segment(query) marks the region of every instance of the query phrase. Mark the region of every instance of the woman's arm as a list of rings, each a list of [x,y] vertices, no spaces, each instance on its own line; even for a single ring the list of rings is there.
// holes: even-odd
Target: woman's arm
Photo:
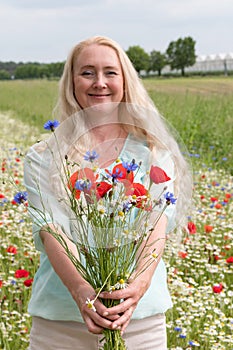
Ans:
[[[55,271],[69,291],[75,301],[90,332],[96,334],[102,333],[104,328],[112,328],[112,321],[101,315],[107,312],[107,308],[97,299],[95,303],[96,311],[95,312],[87,307],[86,302],[87,298],[93,300],[96,294],[95,291],[89,283],[79,274],[67,255],[65,250],[58,241],[54,238],[50,232],[46,231],[46,227],[40,230],[40,234],[45,250],[52,265]],[[60,233],[66,241],[69,248],[72,253],[77,256],[77,252],[76,247],[64,234]],[[54,229],[51,224],[51,229]],[[116,317],[112,318],[116,320]]]

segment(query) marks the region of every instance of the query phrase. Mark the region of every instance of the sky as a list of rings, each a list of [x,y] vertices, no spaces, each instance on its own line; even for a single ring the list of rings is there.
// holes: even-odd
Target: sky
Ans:
[[[139,45],[149,54],[153,49],[164,53],[170,42],[190,35],[196,42],[195,48],[197,56],[212,54],[233,53],[233,0],[0,0],[0,61],[29,62],[40,62],[47,63],[64,61],[72,47],[80,41],[95,35],[105,35],[117,41],[125,51],[131,46]]]

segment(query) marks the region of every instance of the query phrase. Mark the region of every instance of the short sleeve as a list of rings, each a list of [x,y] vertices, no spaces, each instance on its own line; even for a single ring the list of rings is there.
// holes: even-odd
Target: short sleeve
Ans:
[[[44,157],[43,152],[39,153],[36,151],[35,146],[31,147],[26,156],[24,163],[24,184],[28,193],[28,213],[32,220],[32,229],[35,246],[36,249],[44,253],[46,252],[39,233],[42,227],[47,225],[50,223],[57,224],[63,228],[63,230],[69,230],[69,220],[62,210],[50,187],[49,176],[48,172],[49,164],[48,158]]]

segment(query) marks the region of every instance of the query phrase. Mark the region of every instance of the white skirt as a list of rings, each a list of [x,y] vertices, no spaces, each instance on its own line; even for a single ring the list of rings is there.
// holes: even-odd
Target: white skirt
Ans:
[[[98,350],[101,345],[100,340],[104,337],[101,335],[95,335],[89,332],[83,323],[67,321],[52,321],[37,317],[33,317],[32,322],[32,326],[30,336],[30,345],[28,350]],[[157,315],[139,320],[131,320],[123,336],[128,350],[167,350],[166,328],[165,315],[163,314]]]

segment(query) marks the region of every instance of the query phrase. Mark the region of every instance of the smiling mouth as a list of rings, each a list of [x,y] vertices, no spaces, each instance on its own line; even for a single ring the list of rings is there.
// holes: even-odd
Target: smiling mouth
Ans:
[[[107,97],[111,95],[109,94],[103,94],[105,95],[99,94],[88,94],[89,96],[96,97]]]

